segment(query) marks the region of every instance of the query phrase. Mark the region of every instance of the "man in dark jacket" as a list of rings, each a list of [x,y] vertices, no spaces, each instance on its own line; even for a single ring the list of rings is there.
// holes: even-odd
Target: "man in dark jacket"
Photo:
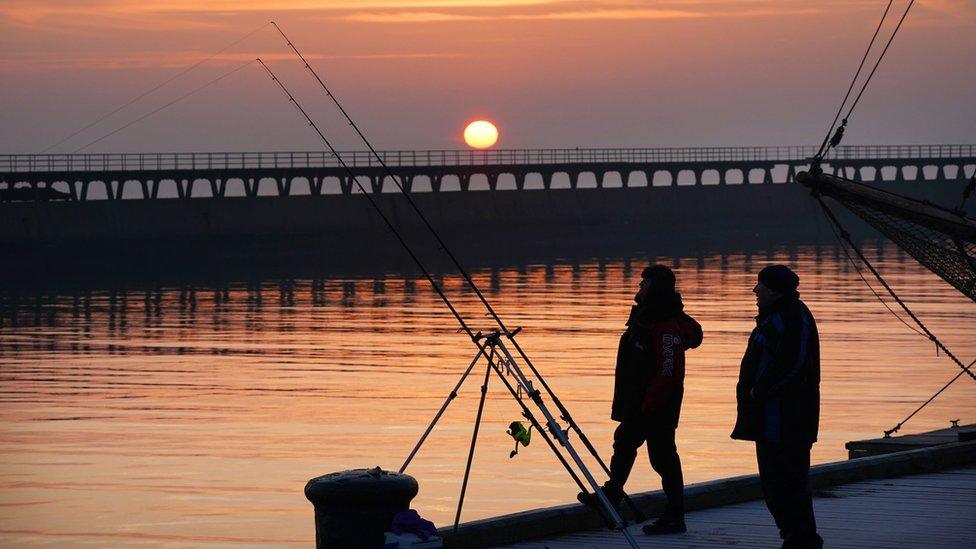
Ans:
[[[652,467],[662,478],[662,486],[668,501],[664,514],[655,522],[644,526],[644,533],[655,534],[684,532],[683,478],[680,461],[675,444],[675,431],[678,424],[682,399],[685,368],[684,350],[698,347],[703,339],[700,325],[683,311],[681,296],[675,290],[675,275],[667,266],[655,265],[644,269],[638,292],[618,348],[615,375],[615,387],[611,418],[620,423],[614,434],[613,453],[610,464],[611,475],[603,490],[612,504],[617,504],[623,498],[623,488],[630,474],[640,447],[646,443]],[[582,492],[578,499],[592,505],[594,496]]]
[[[819,416],[819,339],[815,320],[797,292],[799,277],[785,265],[771,265],[760,271],[755,289],[759,313],[741,364],[737,390],[737,421],[731,436],[735,439],[755,441],[760,478],[766,504],[779,529],[784,548],[821,548],[824,542],[817,532],[808,480],[811,446],[817,439]]]

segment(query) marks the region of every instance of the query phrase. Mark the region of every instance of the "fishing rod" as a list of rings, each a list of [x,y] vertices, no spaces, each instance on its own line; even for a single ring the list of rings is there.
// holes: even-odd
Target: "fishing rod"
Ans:
[[[256,59],[322,140],[377,213],[420,270],[460,325],[462,331],[466,332],[478,348],[478,354],[486,358],[490,368],[496,372],[510,393],[522,409],[523,415],[533,423],[580,489],[587,490],[586,486],[552,441],[521,397],[522,392],[528,395],[545,416],[549,434],[558,439],[559,443],[569,453],[603,506],[607,517],[611,519],[612,527],[623,534],[632,548],[638,549],[638,544],[617,511],[609,502],[602,490],[570,443],[566,435],[544,404],[538,390],[533,389],[531,381],[526,378],[501,342],[499,331],[491,334],[474,333],[406,241],[345,161],[297,100],[266,64],[260,58]],[[506,371],[516,373],[516,386],[512,385],[505,376],[493,357],[496,345],[504,351],[506,361]],[[492,353],[487,350],[488,346],[492,346]],[[476,426],[474,437],[478,436]],[[466,371],[462,380],[468,375]],[[469,457],[468,468],[471,461]]]
[[[183,69],[175,74],[110,111],[100,116],[91,122],[63,138],[59,141],[41,150],[39,154],[44,154],[78,135],[83,132],[93,127],[129,106],[144,98],[224,52],[260,31],[271,23],[265,23],[232,42],[219,50]]]
[[[567,422],[587,449],[592,454],[606,474],[610,477],[610,470],[595,447],[574,419],[569,411],[552,389],[514,337],[523,329],[519,327],[514,330],[509,330],[470,275],[453,253],[412,198],[411,193],[402,186],[400,179],[395,175],[340,102],[303,55],[275,21],[270,22],[316,80],[324,92],[332,101],[391,180],[406,199],[408,203],[469,286],[474,292],[488,313],[497,324],[501,332],[511,343],[520,357],[538,379],[547,393],[559,410],[561,418]]]

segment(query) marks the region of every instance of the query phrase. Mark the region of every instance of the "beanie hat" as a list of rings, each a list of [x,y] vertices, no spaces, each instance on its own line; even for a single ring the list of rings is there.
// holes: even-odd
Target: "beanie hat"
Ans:
[[[758,275],[758,280],[764,285],[772,290],[782,293],[787,294],[794,292],[798,286],[799,282],[798,276],[788,267],[784,265],[771,265],[762,269]]]
[[[671,269],[663,265],[655,265],[647,267],[643,270],[641,275],[643,279],[649,280],[651,284],[650,292],[655,293],[669,293],[674,291],[676,281],[676,277]]]

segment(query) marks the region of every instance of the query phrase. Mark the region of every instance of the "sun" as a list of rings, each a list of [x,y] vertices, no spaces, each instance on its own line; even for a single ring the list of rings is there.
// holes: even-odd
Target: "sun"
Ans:
[[[466,144],[475,149],[486,149],[491,147],[497,142],[499,134],[495,125],[488,121],[483,120],[479,120],[469,124],[465,129],[463,134]]]

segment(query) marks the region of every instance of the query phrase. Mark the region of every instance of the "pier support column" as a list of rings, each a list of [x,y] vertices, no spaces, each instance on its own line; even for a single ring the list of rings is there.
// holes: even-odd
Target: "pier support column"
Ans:
[[[543,183],[544,189],[548,190],[552,188],[554,181],[555,176],[557,172],[553,171],[548,171],[550,172],[540,173],[543,179]]]
[[[399,175],[400,184],[406,194],[412,192],[413,183],[414,175]]]
[[[287,177],[282,177],[277,180],[278,196],[289,196],[291,189],[291,179]]]
[[[469,174],[460,174],[456,177],[458,177],[460,190],[465,192],[469,190],[470,185],[470,181],[471,175]]]
[[[442,183],[443,175],[429,175],[430,183],[432,192],[441,192]]]
[[[324,178],[314,176],[309,179],[310,187],[310,192],[312,196],[317,196],[322,194],[322,189],[324,181]]]
[[[488,182],[489,190],[493,191],[497,190],[497,185],[499,177],[499,173],[490,173],[486,175]]]

